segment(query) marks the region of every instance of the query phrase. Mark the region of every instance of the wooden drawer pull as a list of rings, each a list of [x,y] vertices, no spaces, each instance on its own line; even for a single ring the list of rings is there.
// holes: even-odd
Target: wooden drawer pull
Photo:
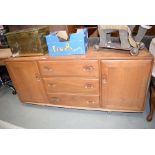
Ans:
[[[50,97],[50,102],[55,102],[53,103],[60,102],[60,98],[56,97],[52,97],[51,99]]]
[[[48,67],[49,66],[44,66],[44,70],[49,71],[53,71],[52,68]]]
[[[88,104],[96,104],[96,101],[92,100],[88,100],[87,103]]]
[[[90,83],[86,83],[85,86],[85,88],[91,89],[94,88],[94,85]]]
[[[48,83],[48,87],[56,87],[56,84],[52,83]]]
[[[90,72],[94,70],[95,68],[91,65],[85,65],[83,68],[84,71]]]

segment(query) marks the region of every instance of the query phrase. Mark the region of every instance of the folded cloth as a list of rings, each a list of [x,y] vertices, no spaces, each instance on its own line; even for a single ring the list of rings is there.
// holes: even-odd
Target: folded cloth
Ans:
[[[0,59],[3,59],[8,58],[12,56],[11,49],[10,48],[6,48],[4,49],[0,49]]]

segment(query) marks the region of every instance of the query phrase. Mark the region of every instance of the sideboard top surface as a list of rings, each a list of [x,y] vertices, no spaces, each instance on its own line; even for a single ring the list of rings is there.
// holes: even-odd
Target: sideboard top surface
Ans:
[[[130,51],[119,50],[107,49],[103,49],[98,51],[94,51],[93,48],[89,48],[86,54],[84,55],[79,55],[65,56],[55,57],[47,55],[41,56],[24,57],[12,57],[6,60],[7,61],[25,61],[44,60],[65,60],[76,59],[74,60],[83,59],[92,59],[96,60],[101,59],[109,59],[113,60],[118,59],[149,59],[153,59],[153,57],[152,55],[146,48],[140,51],[140,53],[136,56],[131,56],[129,52]]]

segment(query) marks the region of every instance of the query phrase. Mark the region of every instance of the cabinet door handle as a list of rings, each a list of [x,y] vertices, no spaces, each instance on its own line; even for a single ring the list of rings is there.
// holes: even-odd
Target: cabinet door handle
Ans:
[[[83,70],[89,72],[93,71],[95,68],[91,65],[85,65],[84,67],[83,65]]]
[[[51,99],[50,97],[50,102],[54,102],[55,103],[60,102],[60,98],[56,97],[52,97]]]
[[[44,70],[49,71],[53,71],[53,69],[47,66],[44,66]]]
[[[90,89],[94,88],[94,85],[91,83],[86,83],[84,87],[88,89]]]
[[[102,84],[106,84],[107,82],[107,76],[108,75],[104,74],[102,76]]]
[[[35,77],[39,82],[41,78],[39,74],[37,73],[35,73]]]

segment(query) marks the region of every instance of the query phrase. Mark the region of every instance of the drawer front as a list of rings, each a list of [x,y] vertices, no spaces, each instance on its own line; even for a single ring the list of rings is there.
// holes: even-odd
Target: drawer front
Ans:
[[[50,78],[43,78],[43,79],[47,93],[79,93],[90,94],[94,94],[98,95],[99,93],[99,80],[97,79],[89,79],[81,78],[65,77],[54,77]]]
[[[80,95],[64,94],[48,94],[49,103],[55,105],[73,106],[78,107],[86,107],[95,108],[99,108],[99,96],[92,96]]]
[[[98,68],[98,60],[77,60],[73,61],[39,61],[39,66],[41,74],[41,75],[46,77],[47,76],[83,76],[98,77],[99,73]]]

